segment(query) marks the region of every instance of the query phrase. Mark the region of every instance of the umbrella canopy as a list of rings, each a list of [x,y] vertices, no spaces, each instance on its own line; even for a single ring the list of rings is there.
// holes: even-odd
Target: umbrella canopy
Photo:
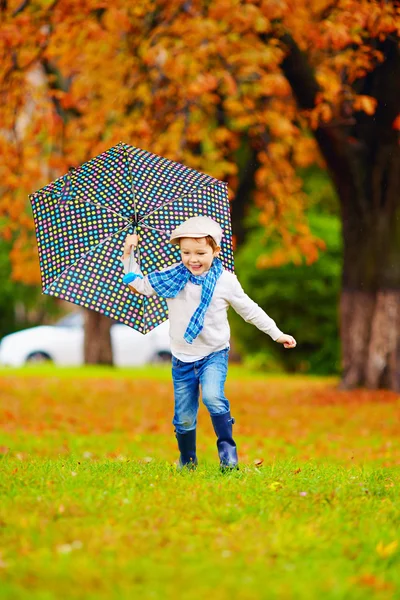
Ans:
[[[149,298],[133,293],[123,282],[123,268],[120,259],[126,234],[136,231],[141,239],[137,257],[144,275],[180,261],[179,248],[168,243],[170,232],[187,218],[203,215],[211,217],[219,223],[223,231],[220,257],[226,269],[233,271],[233,259],[229,201],[226,183],[178,163],[131,146],[121,143],[39,190],[30,196],[36,230],[43,292],[96,311],[145,333],[154,328],[168,317],[166,301],[158,297]]]

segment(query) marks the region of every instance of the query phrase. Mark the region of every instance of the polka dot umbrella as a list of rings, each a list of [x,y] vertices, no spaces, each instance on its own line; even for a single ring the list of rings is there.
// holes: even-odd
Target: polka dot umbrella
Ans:
[[[229,203],[226,183],[178,163],[126,144],[121,143],[30,195],[36,230],[43,292],[96,311],[142,332],[146,333],[168,318],[165,299],[154,297],[149,298],[133,293],[123,281],[123,267],[120,259],[126,234],[136,231],[140,238],[137,258],[144,275],[172,264],[180,260],[179,248],[168,243],[170,232],[187,218],[202,215],[208,216],[218,221],[224,233],[220,257],[226,269],[233,271],[233,258]]]

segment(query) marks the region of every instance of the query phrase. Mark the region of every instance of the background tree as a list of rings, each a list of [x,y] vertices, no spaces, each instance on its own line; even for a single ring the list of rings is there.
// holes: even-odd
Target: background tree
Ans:
[[[228,181],[232,192],[233,221],[238,241],[244,240],[243,216],[251,200],[259,210],[260,220],[269,237],[279,236],[280,247],[258,260],[260,268],[289,261],[312,263],[324,245],[310,232],[305,213],[307,203],[297,169],[315,162],[326,164],[340,198],[344,248],[343,284],[341,314],[345,388],[356,385],[400,387],[399,236],[399,59],[399,3],[361,0],[277,2],[273,0],[190,0],[140,0],[133,5],[126,0],[116,0],[111,7],[97,0],[58,1],[50,5],[27,0],[21,4],[3,1],[1,88],[5,109],[0,117],[2,166],[2,212],[9,218],[3,234],[15,240],[12,257],[15,278],[37,280],[37,259],[31,243],[32,229],[26,198],[29,191],[122,140],[185,163]]]

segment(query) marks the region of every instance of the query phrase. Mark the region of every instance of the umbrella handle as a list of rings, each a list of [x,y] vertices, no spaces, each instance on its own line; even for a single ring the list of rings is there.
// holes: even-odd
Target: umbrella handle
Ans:
[[[123,283],[128,284],[138,277],[142,278],[141,276],[132,272],[135,258],[135,251],[136,249],[133,245],[130,252],[130,254],[128,268],[128,272],[123,278]]]
[[[132,273],[134,260],[135,258],[135,248],[133,245],[130,252],[130,254],[128,268],[128,272],[131,273]]]

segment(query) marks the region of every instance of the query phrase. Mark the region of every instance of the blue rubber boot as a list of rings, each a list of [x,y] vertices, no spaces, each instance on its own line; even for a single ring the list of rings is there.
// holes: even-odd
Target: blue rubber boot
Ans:
[[[180,453],[178,468],[181,469],[185,467],[189,469],[193,469],[197,466],[196,447],[196,429],[194,429],[182,434],[176,432],[176,436]]]
[[[232,437],[232,426],[235,421],[231,416],[230,412],[219,415],[211,416],[213,427],[218,439],[217,440],[217,445],[220,461],[220,465],[223,470],[230,469],[234,469],[238,468],[238,458],[236,444]]]

